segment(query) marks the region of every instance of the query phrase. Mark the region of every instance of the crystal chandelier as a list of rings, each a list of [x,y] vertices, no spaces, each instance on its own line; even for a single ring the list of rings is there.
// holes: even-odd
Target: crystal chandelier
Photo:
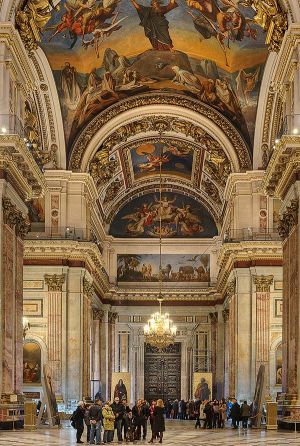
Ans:
[[[144,327],[144,333],[145,343],[157,348],[157,349],[162,350],[175,342],[175,339],[177,328],[169,318],[169,313],[162,314],[162,307],[163,298],[162,293],[162,282],[163,278],[162,269],[162,220],[161,216],[162,196],[162,148],[161,146],[160,151],[159,173],[160,177],[159,200],[160,200],[159,215],[159,271],[158,275],[159,281],[159,294],[157,299],[159,303],[159,311],[153,314]]]

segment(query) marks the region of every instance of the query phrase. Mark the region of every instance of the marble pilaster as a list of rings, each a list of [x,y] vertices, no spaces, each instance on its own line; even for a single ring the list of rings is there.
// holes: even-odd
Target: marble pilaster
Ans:
[[[223,394],[225,398],[230,395],[229,388],[229,363],[230,365],[229,358],[229,347],[228,349],[229,341],[229,311],[228,309],[224,309],[222,313],[224,324],[224,392]]]
[[[109,395],[110,395],[111,389],[112,377],[112,373],[115,369],[115,323],[118,315],[116,312],[110,311],[108,313],[108,352],[109,356],[108,363],[108,378],[107,383]]]
[[[83,362],[82,389],[82,395],[85,397],[89,397],[91,392],[91,338],[92,310],[91,303],[94,292],[93,285],[88,280],[84,278],[83,281],[83,312],[82,316],[83,322],[82,354]]]
[[[48,364],[52,373],[52,380],[55,392],[61,394],[62,390],[62,290],[65,279],[65,274],[58,275],[56,274],[51,275],[47,274],[44,276],[46,285],[48,286],[48,296],[47,294],[48,308],[47,340],[48,346]]]
[[[215,398],[216,394],[217,387],[216,378],[216,374],[217,352],[217,331],[218,317],[218,313],[216,312],[212,312],[214,313],[209,313],[209,317],[211,322],[211,369],[213,380],[213,386],[212,397]]]

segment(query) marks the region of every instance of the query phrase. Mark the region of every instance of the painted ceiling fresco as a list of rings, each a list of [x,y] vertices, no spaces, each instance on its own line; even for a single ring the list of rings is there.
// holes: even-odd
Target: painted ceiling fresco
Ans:
[[[23,8],[34,8],[37,30],[41,32],[41,46],[45,52],[53,71],[62,110],[66,140],[69,148],[81,129],[97,114],[112,104],[130,96],[151,91],[161,91],[185,94],[209,104],[227,116],[242,133],[246,141],[252,145],[259,89],[268,50],[264,44],[265,36],[261,28],[253,21],[254,11],[240,0],[152,0],[151,4],[146,0],[62,0],[53,8],[52,4],[43,0],[27,0]],[[43,6],[48,6],[47,13],[42,14]]]
[[[199,238],[209,238],[217,235],[218,233],[216,225],[213,219],[203,205],[191,198],[178,193],[166,192],[162,194],[161,201],[158,193],[148,194],[134,199],[125,205],[117,214],[111,224],[109,234],[116,237],[159,237],[160,231],[160,218],[161,220],[161,233],[164,238],[180,238],[184,237]]]

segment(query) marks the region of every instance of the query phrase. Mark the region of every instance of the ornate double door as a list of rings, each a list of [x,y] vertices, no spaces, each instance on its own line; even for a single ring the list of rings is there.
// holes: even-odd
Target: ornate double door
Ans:
[[[165,401],[168,399],[173,400],[181,398],[181,343],[177,343],[164,350],[160,351],[148,345],[145,345],[144,360],[144,398],[148,401],[159,399]]]

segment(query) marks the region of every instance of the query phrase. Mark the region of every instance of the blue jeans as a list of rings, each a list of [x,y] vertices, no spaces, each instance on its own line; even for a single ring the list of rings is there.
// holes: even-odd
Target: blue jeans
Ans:
[[[101,444],[101,421],[99,421],[95,424],[91,424],[90,437],[90,444],[94,444],[95,430],[96,432],[96,444],[99,445]]]
[[[117,431],[117,433],[118,441],[122,441],[122,419],[120,419],[115,421],[115,428]]]

